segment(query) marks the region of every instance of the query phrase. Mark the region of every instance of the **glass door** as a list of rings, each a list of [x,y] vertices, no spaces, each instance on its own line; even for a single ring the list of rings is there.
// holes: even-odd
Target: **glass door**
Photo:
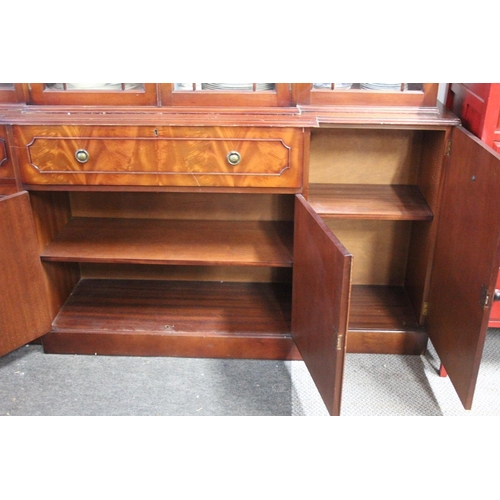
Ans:
[[[5,103],[20,103],[24,102],[24,98],[23,85],[18,83],[0,83],[0,104]]]
[[[296,104],[309,105],[364,105],[436,107],[438,84],[434,83],[301,83],[294,85],[293,93]]]
[[[30,83],[29,86],[30,95],[32,104],[64,105],[107,105],[112,106],[129,105],[156,105],[157,101],[156,84],[152,83]]]
[[[284,83],[166,83],[161,85],[161,101],[163,106],[232,106],[241,107],[250,106],[265,107],[290,106],[291,96],[290,84]]]

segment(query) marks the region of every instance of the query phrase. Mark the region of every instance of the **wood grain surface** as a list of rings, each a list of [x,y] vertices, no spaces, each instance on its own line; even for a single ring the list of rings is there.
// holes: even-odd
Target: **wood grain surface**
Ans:
[[[288,222],[256,221],[218,221],[98,218],[72,218],[68,223],[43,250],[41,254],[42,259],[48,261],[164,264],[247,265],[290,267],[292,262],[293,225]]]
[[[269,187],[296,188],[302,186],[302,133],[300,129],[220,127],[23,127],[15,126],[14,132],[18,149],[21,178],[25,184],[84,185],[111,185],[215,187]],[[237,165],[231,165],[226,158],[231,151],[239,152],[241,160]],[[74,156],[78,150],[88,151],[89,160],[81,164]]]

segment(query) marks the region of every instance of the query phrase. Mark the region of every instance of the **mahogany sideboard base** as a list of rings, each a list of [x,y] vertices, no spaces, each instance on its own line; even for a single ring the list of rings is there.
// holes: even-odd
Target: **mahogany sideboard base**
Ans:
[[[251,283],[108,279],[81,279],[54,320],[51,332],[41,338],[45,353],[198,357],[297,360],[301,357],[291,335],[291,287],[285,283]],[[428,337],[423,329],[403,330],[371,330],[363,325],[363,309],[353,316],[347,336],[347,353],[409,354],[419,355],[425,352]],[[362,287],[354,295],[361,297],[363,293],[373,293],[376,288]],[[388,313],[385,321],[391,321]]]
[[[184,335],[161,334],[150,332],[130,333],[52,332],[40,338],[45,354],[78,354],[101,355],[146,356],[161,356],[211,358],[257,359],[296,360],[302,359],[290,335],[257,338],[253,336],[228,338],[223,336]],[[367,341],[365,332],[348,333],[346,352],[353,354],[389,354],[422,355],[426,352],[427,336],[424,332],[416,332],[412,335],[405,333],[392,333],[382,332],[370,334],[371,342]]]

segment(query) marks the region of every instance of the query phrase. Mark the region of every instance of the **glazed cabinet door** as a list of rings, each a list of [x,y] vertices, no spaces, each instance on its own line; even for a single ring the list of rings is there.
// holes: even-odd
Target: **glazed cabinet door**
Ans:
[[[203,106],[258,107],[285,107],[291,105],[291,91],[290,84],[284,83],[163,83],[159,85],[162,106]]]
[[[490,311],[494,297],[495,283],[500,263],[499,241],[500,237],[500,156],[466,130],[458,128],[453,131],[450,159],[446,174],[432,275],[427,326],[429,336],[465,408],[470,410],[480,365]]]
[[[295,203],[294,254],[292,310],[292,336],[327,408],[331,415],[340,415],[341,395],[350,298],[352,257],[301,195],[297,195]]]
[[[99,106],[153,106],[157,104],[157,97],[156,84],[152,83],[31,83],[27,85],[31,104],[42,105],[76,105]]]
[[[3,355],[48,332],[51,327],[51,318],[49,312],[42,266],[39,256],[34,226],[28,194],[24,192],[0,198],[0,355]]]
[[[18,83],[0,83],[0,104],[24,103],[25,99],[23,85],[24,84]]]

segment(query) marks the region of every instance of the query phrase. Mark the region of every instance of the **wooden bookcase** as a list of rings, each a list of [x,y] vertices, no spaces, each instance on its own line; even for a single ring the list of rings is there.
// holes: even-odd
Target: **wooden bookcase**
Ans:
[[[331,414],[340,414],[345,353],[423,354],[430,337],[465,407],[470,408],[494,290],[493,269],[500,264],[497,242],[500,232],[492,217],[500,183],[487,180],[487,171],[498,167],[500,158],[458,127],[458,118],[433,103],[435,84],[422,84],[419,90],[393,92],[345,91],[340,103],[322,102],[313,96],[313,84],[276,84],[273,91],[227,92],[188,90],[175,93],[175,84],[154,84],[155,99],[139,104],[125,100],[104,104],[102,91],[60,93],[57,102],[32,97],[37,84],[30,84],[31,102],[0,107],[0,130],[9,169],[3,170],[0,223],[7,238],[0,275],[8,283],[15,268],[16,289],[2,289],[0,306],[13,312],[0,327],[0,354],[39,337],[46,353],[217,357],[304,360]],[[457,204],[455,193],[467,191],[467,201]],[[63,95],[84,96],[80,101],[63,101]],[[25,245],[24,264],[13,264]],[[457,295],[466,306],[456,311]]]

